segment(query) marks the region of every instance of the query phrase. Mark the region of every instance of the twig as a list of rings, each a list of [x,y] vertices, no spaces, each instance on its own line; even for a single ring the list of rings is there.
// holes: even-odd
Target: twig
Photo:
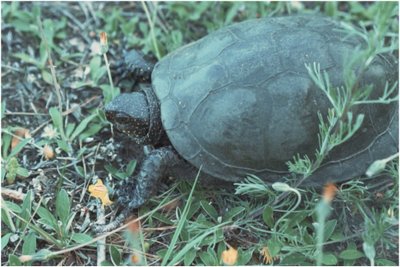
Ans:
[[[97,241],[97,266],[101,266],[101,264],[106,258],[105,254],[106,236],[103,237],[103,238]],[[97,210],[97,221],[99,225],[103,225],[105,224],[104,207],[100,204],[98,205],[100,206]]]
[[[49,116],[49,114],[44,113],[40,113],[24,112],[14,112],[10,111],[12,112],[5,112],[4,115],[19,116]]]
[[[67,17],[75,24],[76,24],[81,31],[84,31],[85,29],[84,25],[76,18],[66,9],[63,7],[59,8],[56,9],[63,14],[63,15]]]

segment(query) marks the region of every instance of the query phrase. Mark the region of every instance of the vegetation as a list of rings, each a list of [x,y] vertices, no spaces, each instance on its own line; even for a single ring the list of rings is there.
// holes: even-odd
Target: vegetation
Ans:
[[[242,183],[208,188],[199,181],[164,180],[158,195],[139,209],[122,231],[114,231],[97,237],[90,228],[91,224],[105,220],[105,214],[114,213],[105,203],[109,203],[107,191],[111,193],[119,180],[133,176],[143,157],[142,148],[133,144],[128,138],[113,131],[101,108],[116,95],[132,86],[128,81],[114,81],[110,71],[125,50],[138,49],[156,61],[175,49],[225,25],[251,18],[302,13],[312,14],[321,13],[346,23],[348,32],[364,38],[368,46],[357,50],[347,63],[348,70],[355,64],[366,68],[377,54],[398,52],[398,2],[359,3],[355,2],[294,2],[166,2],[124,2],[116,4],[103,2],[57,3],[2,2],[2,94],[1,117],[2,121],[1,170],[2,194],[1,216],[2,226],[2,261],[4,265],[178,265],[263,265],[398,265],[398,155],[383,161],[383,173],[387,179],[376,179],[375,171],[371,171],[371,179],[356,179],[337,185],[327,185],[322,192],[317,189],[303,190],[296,188],[296,181],[266,185],[256,176],[249,176]],[[288,163],[288,168],[307,179],[334,147],[351,137],[359,128],[363,119],[362,114],[355,117],[347,111],[353,106],[370,101],[363,92],[369,92],[356,87],[358,76],[348,71],[343,88],[331,88],[328,76],[320,70],[317,62],[307,66],[310,76],[331,101],[333,107],[327,119],[320,116],[320,145],[313,160],[301,154]],[[385,95],[375,100],[384,103],[398,100],[397,84],[386,88]],[[98,196],[102,202],[91,196]]]

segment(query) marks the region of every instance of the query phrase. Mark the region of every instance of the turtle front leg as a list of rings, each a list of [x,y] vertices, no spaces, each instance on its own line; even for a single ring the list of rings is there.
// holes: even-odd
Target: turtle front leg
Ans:
[[[116,228],[128,217],[132,210],[142,205],[155,193],[159,179],[165,176],[169,168],[183,161],[179,157],[176,152],[171,146],[167,146],[150,151],[143,163],[139,173],[135,178],[126,180],[120,183],[119,187],[115,193],[118,197],[118,204],[124,209],[120,215],[112,222],[107,225],[97,225],[93,228],[95,232],[107,232]]]
[[[158,182],[161,177],[165,176],[168,168],[176,164],[180,161],[179,157],[175,151],[171,146],[151,150],[144,161],[139,173],[133,180],[125,180],[120,187],[116,190],[116,194],[118,197],[118,202],[123,205],[128,204],[129,209],[131,210],[142,205],[155,193]]]
[[[145,59],[143,53],[133,50],[124,54],[124,58],[117,62],[116,70],[119,80],[120,81],[126,79],[133,79],[134,81],[145,82],[151,81],[150,80],[152,72],[155,64]]]

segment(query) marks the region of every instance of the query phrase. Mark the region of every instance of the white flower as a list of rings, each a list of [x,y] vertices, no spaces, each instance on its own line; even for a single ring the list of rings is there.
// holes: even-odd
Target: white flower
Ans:
[[[99,55],[103,54],[101,52],[101,43],[97,41],[94,41],[91,46],[90,48],[92,56],[93,55]]]
[[[44,129],[42,134],[41,136],[45,138],[52,139],[53,139],[57,138],[59,134],[58,135],[57,129],[54,129],[52,125],[47,125]]]

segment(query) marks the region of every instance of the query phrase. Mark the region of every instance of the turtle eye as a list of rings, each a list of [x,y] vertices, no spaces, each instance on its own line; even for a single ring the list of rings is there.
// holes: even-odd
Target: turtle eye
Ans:
[[[133,123],[133,118],[130,117],[124,114],[117,114],[114,119],[115,122],[119,124],[126,124]]]
[[[119,113],[114,116],[114,118],[113,123],[119,131],[121,131],[131,136],[137,137],[141,137],[146,135],[149,129],[149,126],[147,121],[142,119],[143,118],[136,118],[123,113]]]
[[[136,138],[140,138],[144,137],[148,134],[150,126],[149,106],[147,102],[145,94],[142,92],[136,92],[134,93],[124,94],[120,94],[109,103],[105,107],[106,116],[109,121],[114,125],[116,129],[132,137]]]

